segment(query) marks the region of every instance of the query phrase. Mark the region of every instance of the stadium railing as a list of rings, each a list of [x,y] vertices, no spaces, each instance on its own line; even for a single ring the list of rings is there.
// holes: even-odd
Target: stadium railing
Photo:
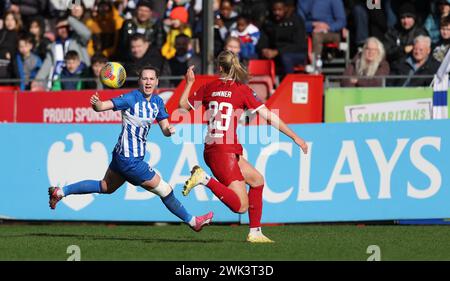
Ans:
[[[388,82],[395,79],[405,79],[411,76],[406,75],[392,75],[376,76],[369,78],[365,76],[345,75],[325,75],[324,78],[325,88],[336,87],[341,87],[341,82],[346,79],[356,78],[357,79],[372,79],[381,80],[381,87],[404,87],[402,86],[390,86]],[[414,79],[418,79],[422,78],[429,79],[433,79],[434,75],[415,75],[410,78]],[[431,86],[431,82],[430,85],[428,86]]]
[[[8,90],[8,91],[14,89],[10,87],[16,87],[20,85],[21,79],[17,78],[0,78],[0,94],[2,90],[3,91]],[[159,79],[159,85],[165,88],[168,88],[168,86],[173,86],[174,88],[178,85],[175,85],[176,82],[184,79],[184,76],[161,76]],[[59,80],[62,82],[71,82],[75,81],[88,82],[94,82],[98,79],[94,78],[82,77],[84,78],[64,78]],[[43,85],[47,85],[51,81],[47,79],[41,80],[31,80],[34,81],[39,82]],[[137,82],[138,77],[127,77],[127,82]],[[43,90],[48,90],[47,87],[43,86],[45,88]],[[176,81],[174,82],[171,81]]]
[[[354,78],[359,79],[371,79],[364,76],[360,76],[332,75],[324,75],[324,88],[337,87],[341,87],[342,80]],[[175,88],[178,86],[178,82],[184,79],[184,76],[162,76],[158,79],[160,80],[159,87],[166,88]],[[8,91],[16,90],[21,81],[20,79],[15,79],[10,78],[6,79],[0,79],[0,93]],[[387,82],[393,79],[401,79],[408,78],[408,75],[387,75],[385,76],[377,76],[372,78],[375,79],[380,79],[382,82],[381,88],[382,87],[390,86]],[[91,82],[96,81],[96,78],[68,78],[60,80],[63,82],[70,81],[76,81]],[[427,79],[433,79],[433,75],[414,75],[412,79],[424,78]],[[127,77],[127,81],[132,82],[138,80],[138,77]],[[41,80],[37,82],[42,82],[44,85],[48,83],[48,80]],[[52,91],[44,88],[39,91]],[[399,86],[392,86],[395,87],[401,87]]]

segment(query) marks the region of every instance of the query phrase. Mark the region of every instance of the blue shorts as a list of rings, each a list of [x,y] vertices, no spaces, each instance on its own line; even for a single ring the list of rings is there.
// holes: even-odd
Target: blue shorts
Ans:
[[[126,157],[113,151],[113,156],[109,168],[113,171],[119,174],[125,178],[125,180],[136,186],[140,186],[144,181],[151,180],[156,174],[154,170],[149,166],[147,162],[143,161],[143,157]]]

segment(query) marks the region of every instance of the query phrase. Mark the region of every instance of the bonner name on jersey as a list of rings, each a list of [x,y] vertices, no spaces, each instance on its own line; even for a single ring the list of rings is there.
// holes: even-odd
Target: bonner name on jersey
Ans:
[[[211,96],[214,97],[220,97],[231,98],[232,92],[230,91],[219,91],[215,92],[212,92]]]

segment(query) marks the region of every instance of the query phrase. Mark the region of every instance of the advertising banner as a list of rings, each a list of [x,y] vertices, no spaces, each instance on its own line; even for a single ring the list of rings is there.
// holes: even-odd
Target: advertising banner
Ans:
[[[121,123],[121,112],[117,111],[95,112],[90,105],[90,97],[97,91],[102,101],[106,100],[119,96],[124,93],[130,92],[133,89],[119,89],[115,90],[104,90],[100,91],[92,90],[70,91],[42,92],[23,92],[17,95],[17,122],[24,123],[103,123]],[[165,93],[169,89],[158,89],[158,93]],[[15,105],[12,102],[11,106]]]
[[[13,92],[2,92],[4,93],[0,93],[0,122],[14,122],[14,112],[15,110],[14,105],[15,95],[17,95]]]
[[[292,129],[307,140],[310,150],[308,155],[303,155],[298,147],[288,138],[274,133],[265,126],[248,126],[238,128],[240,142],[244,144],[245,156],[265,177],[263,223],[272,223],[346,221],[416,219],[450,217],[450,186],[448,158],[450,154],[450,120],[321,124],[291,125]],[[63,199],[54,210],[49,210],[47,188],[51,185],[64,185],[86,179],[102,179],[111,158],[111,153],[120,132],[120,125],[42,124],[0,124],[0,142],[2,161],[2,184],[0,188],[0,217],[14,219],[120,221],[178,221],[153,194],[127,183],[110,195],[101,194],[70,196]],[[179,124],[175,135],[170,138],[163,137],[157,125],[150,131],[146,160],[173,186],[175,194],[192,214],[203,214],[210,210],[215,211],[215,222],[248,222],[247,214],[241,215],[230,212],[206,187],[198,186],[185,198],[180,192],[192,166],[199,164],[209,171],[203,160],[203,146],[201,140],[206,127],[199,125]]]
[[[345,106],[346,122],[367,122],[390,121],[415,120],[430,120],[432,116],[432,99],[417,99],[413,100],[375,103]]]
[[[18,110],[17,118],[17,122],[26,123],[121,123],[121,113],[112,111],[97,113],[92,109],[89,101],[91,97],[97,90],[83,90],[81,91],[38,92],[34,92],[30,93],[24,92],[18,96],[17,105]],[[101,99],[106,100],[128,91],[120,89],[121,90],[106,90],[99,93]]]
[[[426,120],[431,119],[432,113],[432,100],[433,92],[432,88],[402,88],[331,88],[326,90],[325,101],[325,122],[365,122]]]

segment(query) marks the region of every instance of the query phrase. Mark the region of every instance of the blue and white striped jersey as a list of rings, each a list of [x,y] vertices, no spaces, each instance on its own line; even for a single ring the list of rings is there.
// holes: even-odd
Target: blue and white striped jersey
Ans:
[[[115,152],[121,154],[126,157],[141,157],[145,156],[147,135],[154,120],[160,121],[169,117],[162,99],[156,95],[152,95],[149,101],[146,100],[143,94],[138,89],[115,98],[111,99],[114,105],[113,111],[122,110],[122,130],[115,148]]]

